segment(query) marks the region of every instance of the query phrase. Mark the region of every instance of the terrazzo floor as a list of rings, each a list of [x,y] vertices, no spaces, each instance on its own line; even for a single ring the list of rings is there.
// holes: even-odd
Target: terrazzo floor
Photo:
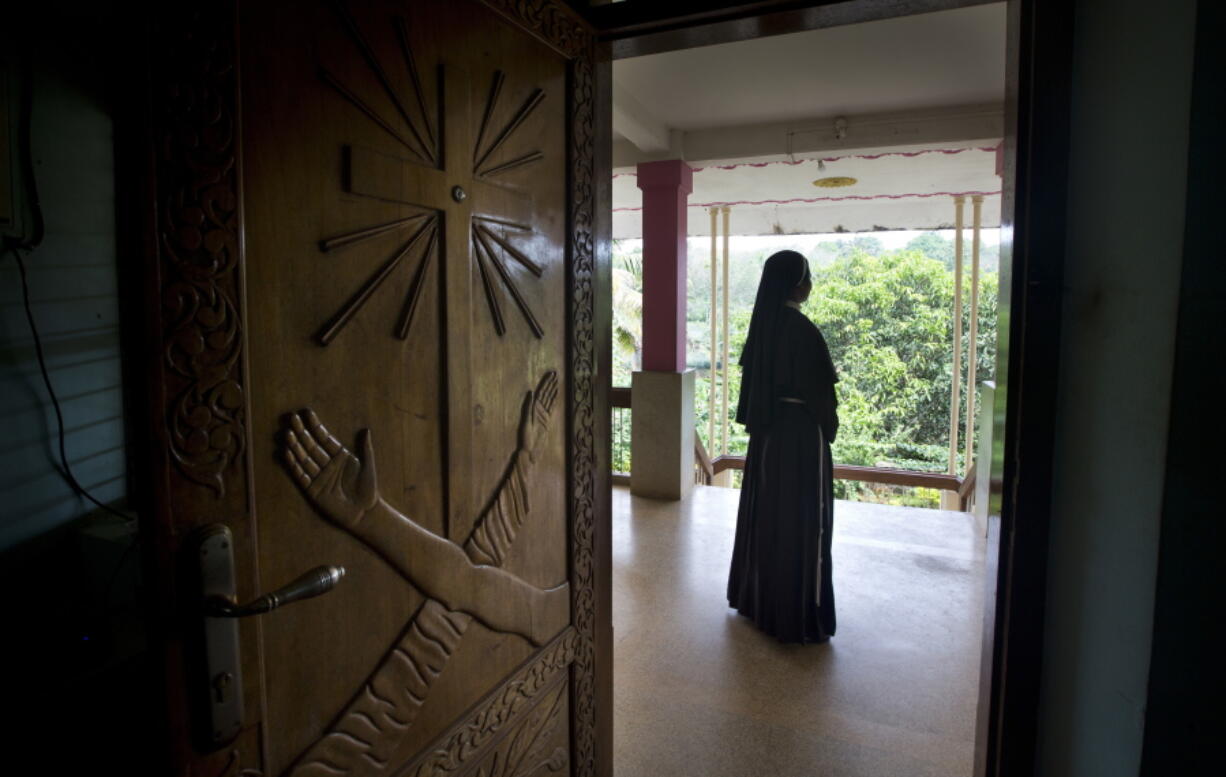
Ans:
[[[735,527],[738,490],[701,486],[683,503],[634,498],[624,486],[613,492],[615,774],[619,777],[755,777],[759,775],[814,775],[822,777],[963,777],[971,775],[984,582],[983,545],[968,514],[840,501],[835,505],[834,580],[838,610],[838,633],[827,645],[783,646],[727,607],[725,587]]]

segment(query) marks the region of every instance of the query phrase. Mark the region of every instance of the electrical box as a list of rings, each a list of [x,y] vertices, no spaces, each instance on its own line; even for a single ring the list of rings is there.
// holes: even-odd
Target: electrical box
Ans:
[[[18,130],[17,119],[19,112],[13,68],[9,62],[0,59],[0,236],[21,236],[18,200],[17,147]]]

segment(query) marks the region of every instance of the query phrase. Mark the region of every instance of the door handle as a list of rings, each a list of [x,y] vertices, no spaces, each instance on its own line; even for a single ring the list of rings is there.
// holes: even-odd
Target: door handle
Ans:
[[[202,744],[213,749],[232,740],[243,729],[244,710],[239,631],[239,618],[266,613],[288,604],[319,596],[333,590],[346,573],[342,566],[322,565],[311,569],[284,586],[242,605],[236,604],[236,581],[232,532],[226,525],[218,523],[202,527],[195,543],[198,562],[205,670],[204,679],[208,726],[202,732]]]
[[[335,588],[345,574],[345,567],[337,565],[321,565],[307,571],[286,585],[274,591],[261,595],[246,605],[237,605],[231,600],[223,596],[213,595],[206,598],[204,608],[206,616],[214,618],[238,618],[267,613],[280,607],[295,602],[319,596],[328,592]]]

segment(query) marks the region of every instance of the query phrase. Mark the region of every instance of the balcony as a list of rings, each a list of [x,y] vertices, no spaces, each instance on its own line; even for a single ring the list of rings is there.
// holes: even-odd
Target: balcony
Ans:
[[[613,386],[628,386],[637,374],[692,374],[693,427],[709,455],[696,454],[700,482],[736,486],[748,436],[733,420],[740,387],[739,352],[745,340],[763,261],[777,249],[797,250],[808,256],[814,291],[800,309],[822,328],[841,381],[838,388],[842,426],[833,451],[837,474],[836,497],[949,509],[967,509],[987,427],[980,423],[987,397],[979,389],[994,377],[998,281],[998,145],[978,142],[942,148],[900,146],[885,152],[843,154],[815,159],[758,159],[692,167],[675,160],[652,162],[614,173],[613,322]],[[678,448],[671,431],[685,429],[675,400],[643,385],[636,401],[652,410],[650,430],[669,429],[668,440],[634,443],[646,466],[634,492],[673,496],[681,492],[677,453],[691,444],[687,435]],[[614,470],[628,472],[627,401],[614,411]],[[852,187],[835,195],[813,193],[827,186]],[[615,409],[626,390],[613,388]],[[771,192],[765,200],[750,192]]]

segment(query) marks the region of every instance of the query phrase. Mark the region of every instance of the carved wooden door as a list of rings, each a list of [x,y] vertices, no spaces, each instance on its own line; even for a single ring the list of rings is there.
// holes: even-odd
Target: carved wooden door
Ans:
[[[593,45],[588,30],[562,3],[455,0],[255,0],[240,3],[172,4],[155,24],[151,59],[154,223],[149,226],[150,347],[159,355],[150,397],[154,491],[147,528],[165,633],[172,759],[182,774],[305,777],[462,774],[511,776],[603,773],[609,768],[607,702],[596,690],[607,685],[607,575],[594,558],[597,514],[606,483],[597,466],[593,226]],[[241,659],[233,674],[216,669],[212,630],[201,644],[201,584],[193,570],[221,548],[234,555],[236,605],[322,565],[343,567],[344,577],[326,594],[236,620]],[[218,723],[217,710],[239,704],[243,720]]]

